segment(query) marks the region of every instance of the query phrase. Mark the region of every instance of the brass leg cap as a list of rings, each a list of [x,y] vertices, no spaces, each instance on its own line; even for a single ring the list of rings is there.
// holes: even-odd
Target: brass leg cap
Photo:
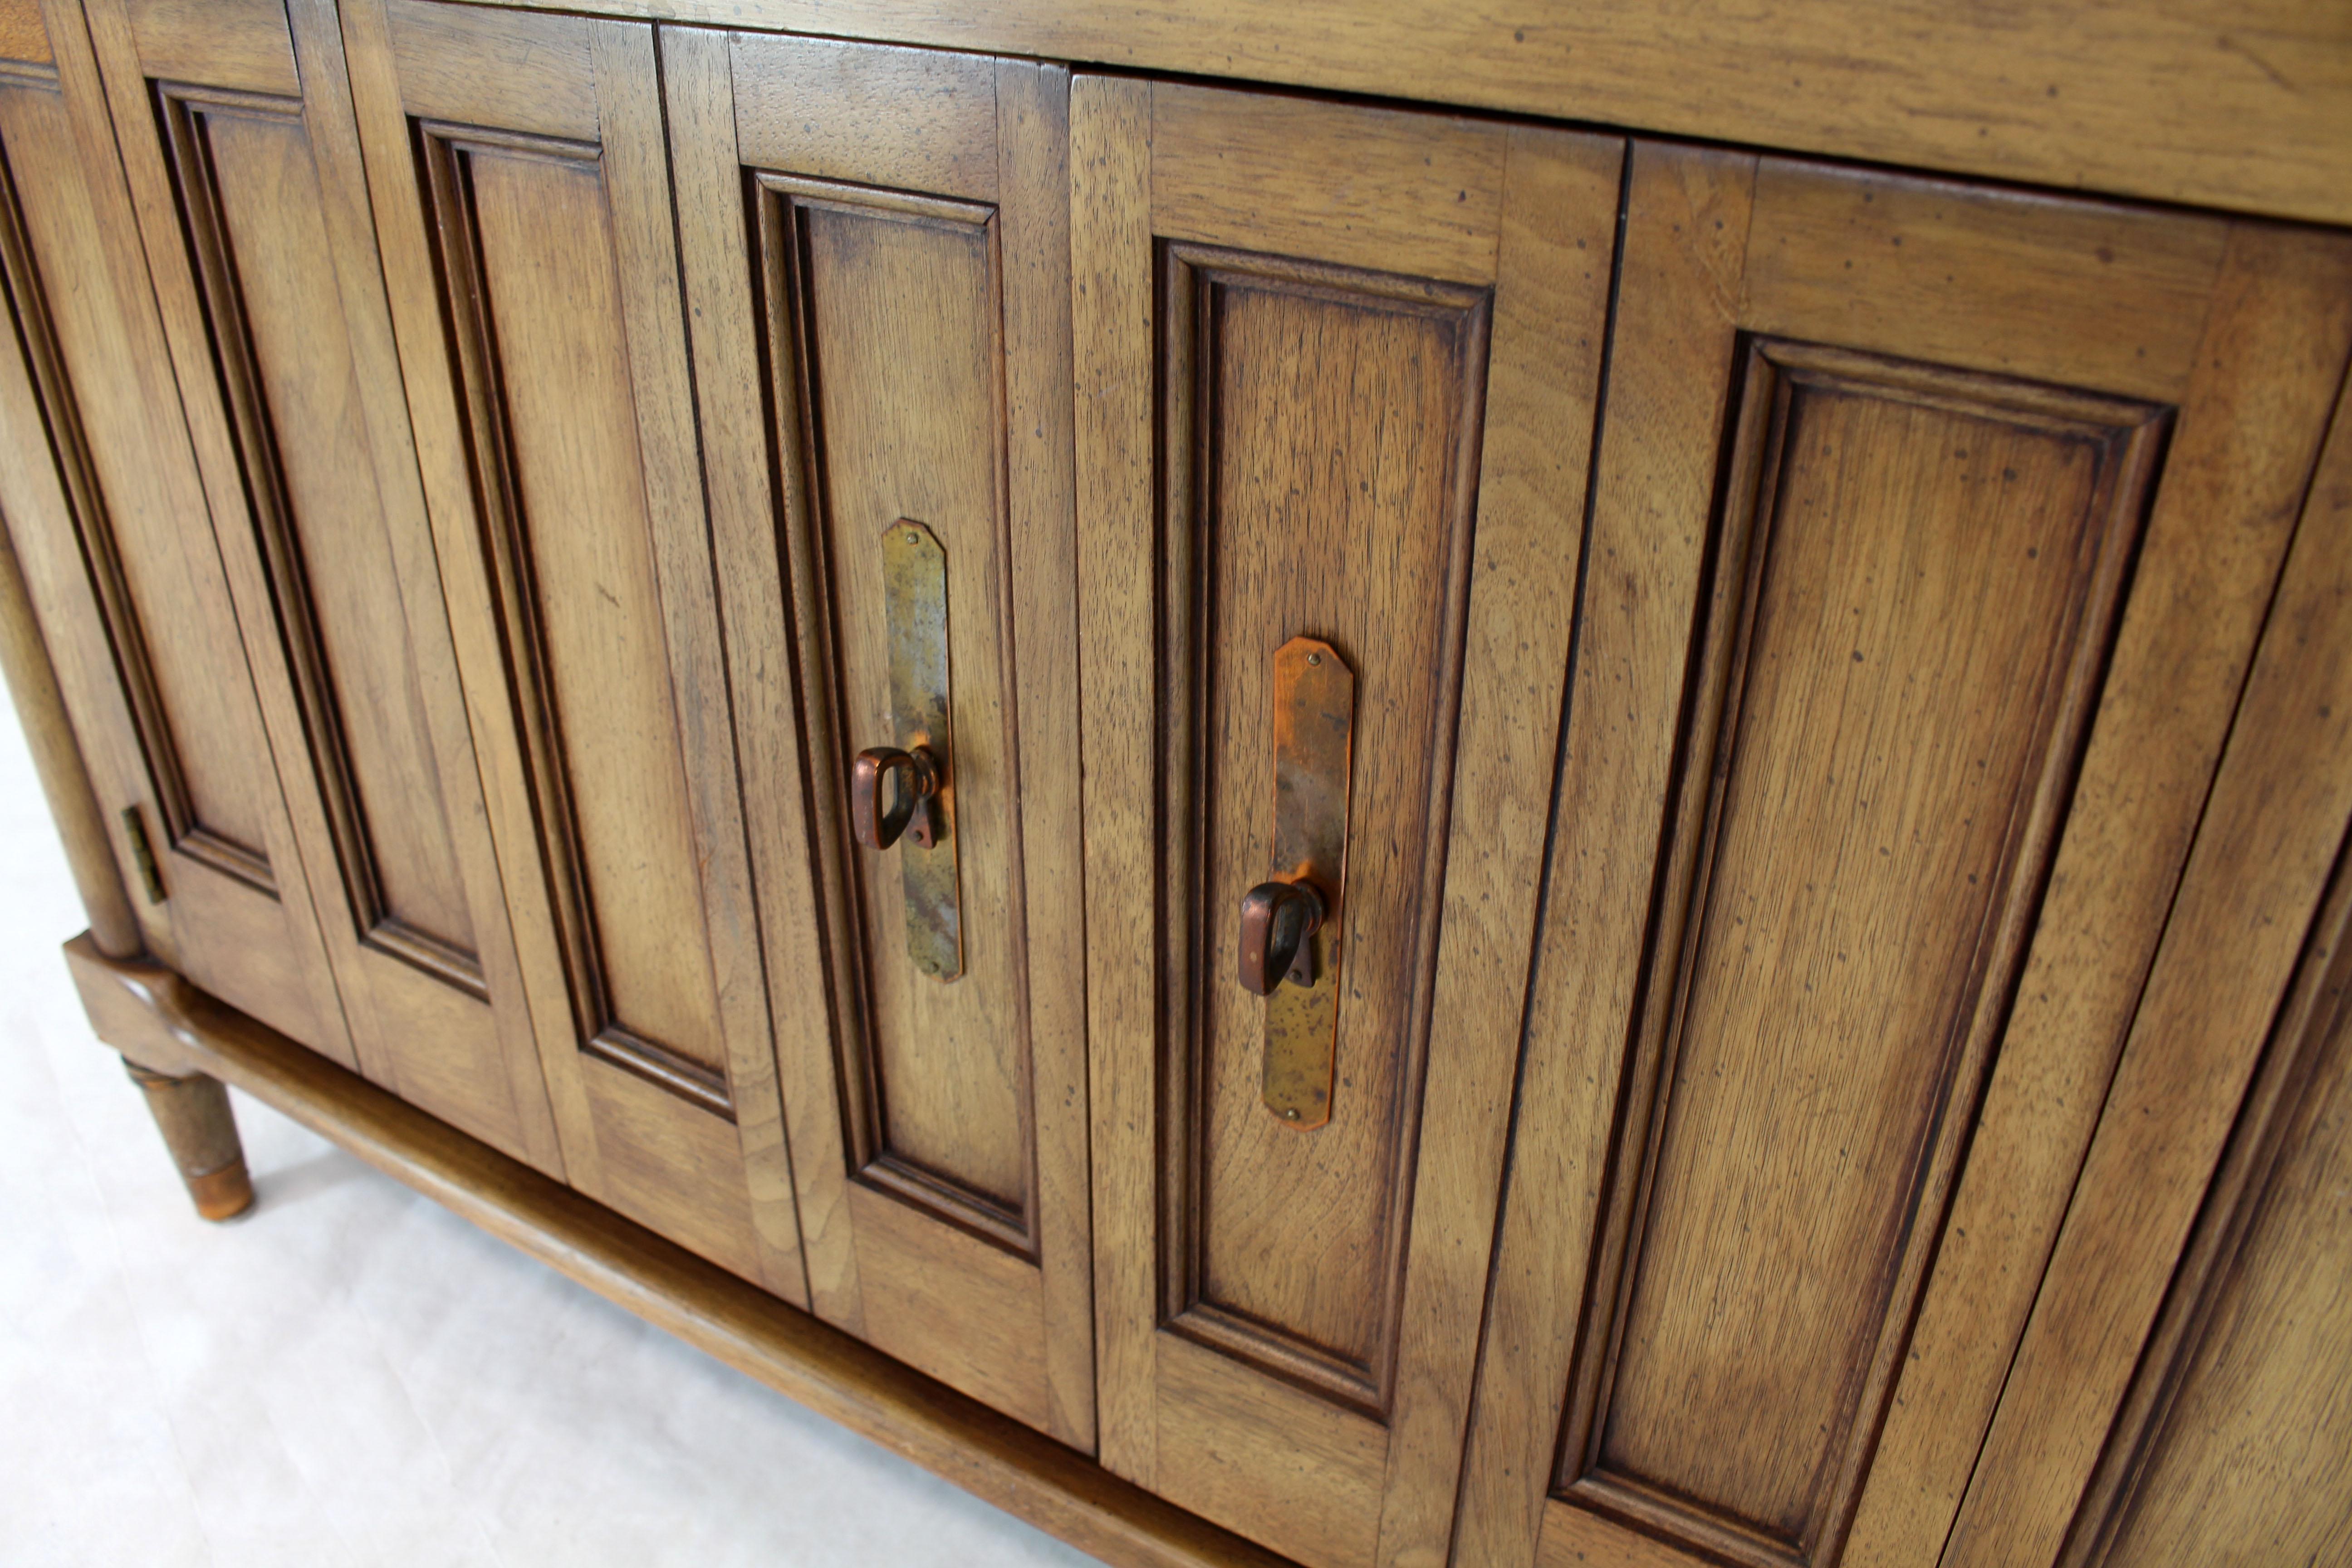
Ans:
[[[254,1205],[255,1194],[246,1164],[241,1158],[227,1166],[207,1173],[186,1178],[186,1186],[200,1215],[207,1221],[223,1222],[243,1215]]]

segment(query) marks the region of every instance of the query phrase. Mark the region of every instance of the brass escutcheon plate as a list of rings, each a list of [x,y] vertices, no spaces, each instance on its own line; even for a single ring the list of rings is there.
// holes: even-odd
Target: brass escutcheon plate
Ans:
[[[1349,915],[1344,884],[1356,678],[1330,644],[1301,636],[1284,645],[1274,656],[1275,799],[1272,857],[1276,878],[1310,880],[1325,902],[1325,915],[1287,979],[1266,998],[1261,1097],[1269,1111],[1286,1125],[1307,1131],[1330,1121],[1344,939]],[[1299,984],[1302,968],[1312,983]]]
[[[956,800],[958,783],[950,724],[947,579],[944,546],[925,524],[902,518],[885,530],[881,540],[891,702],[896,745],[904,751],[928,746],[944,775],[936,810],[940,831],[928,848],[906,836],[896,845],[902,870],[908,952],[919,972],[946,983],[962,973]]]

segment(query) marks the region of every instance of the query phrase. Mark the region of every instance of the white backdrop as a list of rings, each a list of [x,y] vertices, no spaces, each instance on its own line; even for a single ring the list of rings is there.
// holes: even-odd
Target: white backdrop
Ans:
[[[926,1565],[994,1568],[1091,1561],[693,1351],[486,1236],[247,1098],[236,1102],[259,1204],[240,1222],[213,1226],[195,1219],[134,1088],[88,1030],[56,947],[84,923],[12,710],[0,715],[0,1559],[12,1568],[374,1568]]]

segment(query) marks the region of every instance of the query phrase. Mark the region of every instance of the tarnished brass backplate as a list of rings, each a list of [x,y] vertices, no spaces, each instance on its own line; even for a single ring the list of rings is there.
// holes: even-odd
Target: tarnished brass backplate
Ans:
[[[928,746],[943,775],[937,808],[938,832],[929,847],[919,844],[912,833],[899,840],[908,952],[919,972],[944,982],[957,979],[963,969],[960,917],[956,800],[959,784],[950,723],[947,578],[944,547],[925,524],[902,518],[885,530],[881,542],[885,584],[889,681],[896,745],[904,751]]]
[[[1353,673],[1328,643],[1300,636],[1285,644],[1274,656],[1273,725],[1275,788],[1272,858],[1278,879],[1309,880],[1325,901],[1325,917],[1286,979],[1266,998],[1262,1094],[1266,1108],[1286,1125],[1305,1130],[1321,1127],[1330,1121],[1344,937],[1349,917],[1344,885],[1355,682]]]

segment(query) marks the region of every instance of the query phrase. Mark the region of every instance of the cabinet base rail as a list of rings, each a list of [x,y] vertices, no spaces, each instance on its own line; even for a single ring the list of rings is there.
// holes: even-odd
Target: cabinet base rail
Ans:
[[[398,1100],[188,984],[178,973],[149,961],[109,959],[86,932],[65,945],[65,955],[97,1036],[138,1068],[179,1079],[198,1073],[242,1089],[494,1236],[737,1370],[1068,1543],[1120,1568],[1278,1568],[1286,1561],[1143,1491],[1074,1451],[904,1365]]]

